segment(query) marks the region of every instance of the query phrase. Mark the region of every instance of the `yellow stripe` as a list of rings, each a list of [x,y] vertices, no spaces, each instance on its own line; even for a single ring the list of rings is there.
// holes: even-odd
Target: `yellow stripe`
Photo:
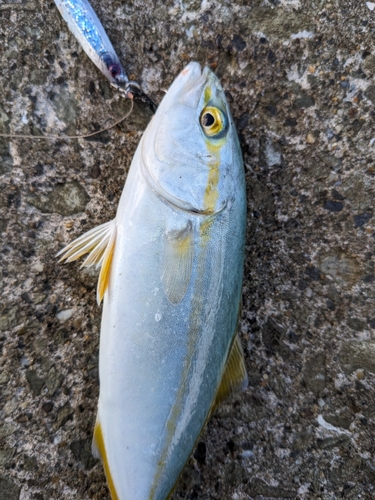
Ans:
[[[218,187],[219,173],[219,164],[217,164],[209,171],[208,176],[207,184],[204,197],[204,209],[210,213],[214,213],[217,201],[219,194],[217,187]]]
[[[96,422],[94,430],[94,440],[98,450],[100,454],[104,469],[105,474],[107,479],[108,487],[110,491],[111,497],[112,500],[120,500],[116,492],[113,480],[111,474],[109,466],[105,448],[103,435],[101,426],[99,422]]]
[[[217,140],[213,143],[210,139],[206,138],[206,144],[207,150],[211,156],[215,159],[213,163],[209,164],[210,169],[208,173],[207,183],[204,196],[204,207],[207,212],[212,214],[215,213],[216,204],[219,197],[219,191],[218,187],[220,174],[221,152],[221,149],[227,140],[224,138]]]
[[[212,90],[210,86],[207,86],[204,90],[204,106],[206,106],[211,99],[212,95]]]

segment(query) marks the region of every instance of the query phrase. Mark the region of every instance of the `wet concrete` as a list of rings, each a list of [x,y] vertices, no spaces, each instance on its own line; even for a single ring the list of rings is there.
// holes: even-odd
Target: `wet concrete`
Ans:
[[[249,388],[220,407],[212,417],[182,475],[173,499],[370,499],[375,497],[374,426],[375,353],[374,196],[375,13],[363,0],[165,1],[97,1],[92,2],[131,77],[139,80],[156,101],[190,59],[210,66],[222,80],[236,122],[244,157],[248,194],[248,225],[241,333],[250,381]],[[98,341],[101,313],[95,302],[96,273],[79,270],[79,264],[58,265],[53,255],[65,244],[88,229],[113,218],[134,151],[152,113],[139,103],[129,120],[93,139],[41,141],[0,139],[1,308],[0,313],[0,497],[8,500],[109,499],[101,465],[91,457],[90,446],[98,393]],[[32,0],[0,4],[0,131],[31,134],[88,133],[118,119],[128,108],[128,103],[117,95],[85,55],[61,19],[53,2]]]

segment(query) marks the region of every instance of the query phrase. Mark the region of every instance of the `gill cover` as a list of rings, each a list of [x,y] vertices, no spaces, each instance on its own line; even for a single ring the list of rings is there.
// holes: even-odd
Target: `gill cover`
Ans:
[[[197,213],[209,214],[220,212],[226,205],[233,192],[230,168],[233,158],[233,147],[239,147],[224,92],[217,78],[206,66],[202,72],[199,63],[190,63],[180,74],[172,85],[159,107],[142,140],[141,153],[143,172],[145,177],[155,191],[166,200],[181,209]]]

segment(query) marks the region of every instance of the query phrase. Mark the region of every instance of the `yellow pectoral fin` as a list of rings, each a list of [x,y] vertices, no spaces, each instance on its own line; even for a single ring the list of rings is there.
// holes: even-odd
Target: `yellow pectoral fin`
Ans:
[[[213,412],[218,405],[236,391],[246,388],[248,384],[248,379],[242,346],[238,335],[237,333],[231,347],[226,363],[221,382],[214,401],[213,407],[211,411]]]
[[[100,458],[103,464],[104,469],[106,477],[112,500],[120,500],[116,492],[109,466],[105,448],[103,435],[101,426],[98,420],[95,425],[93,438],[92,445],[92,453],[96,458]]]
[[[193,228],[190,220],[182,230],[173,230],[166,233],[163,238],[162,247],[162,266],[161,279],[164,291],[168,299],[173,305],[177,305],[184,297],[188,287],[191,277],[194,253],[194,239]]]
[[[101,268],[99,278],[97,290],[97,300],[99,305],[108,286],[109,275],[116,238],[116,222],[113,220],[92,229],[72,242],[60,251],[56,256],[61,256],[60,261],[70,262],[76,260],[84,255],[88,254],[87,259],[83,262],[82,267],[89,267],[94,265]]]
[[[116,234],[116,229],[112,233],[103,256],[99,277],[97,289],[97,300],[99,306],[109,283],[109,278],[112,260],[113,255],[115,246]]]

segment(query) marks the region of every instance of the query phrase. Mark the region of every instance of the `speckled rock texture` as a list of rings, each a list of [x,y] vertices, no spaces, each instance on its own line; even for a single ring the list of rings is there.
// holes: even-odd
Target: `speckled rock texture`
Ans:
[[[249,388],[220,407],[210,420],[175,490],[173,500],[318,499],[374,499],[375,493],[375,219],[374,214],[375,176],[375,10],[363,0],[104,0],[92,0],[94,6],[131,77],[137,79],[157,102],[187,61],[196,60],[213,68],[221,79],[235,118],[244,157],[248,194],[248,226],[241,331],[250,381]],[[58,265],[54,256],[61,247],[90,228],[113,218],[134,151],[152,113],[139,103],[130,117],[120,125],[89,140],[0,140],[1,309],[0,314],[0,500],[109,500],[101,464],[91,456],[90,448],[98,394],[98,343],[101,311],[95,301],[96,273],[78,269],[81,264]],[[68,31],[52,0],[0,1],[0,132],[40,134],[87,133],[112,123],[130,107],[103,78]]]

